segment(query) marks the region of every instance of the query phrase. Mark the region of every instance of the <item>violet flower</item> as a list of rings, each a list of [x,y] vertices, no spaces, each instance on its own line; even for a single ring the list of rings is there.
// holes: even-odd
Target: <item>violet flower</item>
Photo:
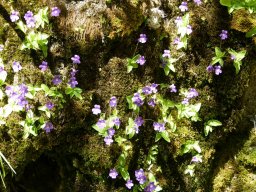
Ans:
[[[111,169],[109,173],[109,175],[112,179],[116,179],[118,175],[118,174],[115,168],[113,169]]]
[[[112,136],[106,136],[104,139],[105,144],[107,145],[111,145],[113,142]]]
[[[55,75],[52,81],[53,84],[55,85],[59,85],[62,81],[61,75]]]
[[[214,67],[211,65],[210,65],[205,69],[209,72],[213,72],[214,71]]]
[[[190,35],[192,33],[192,29],[191,25],[187,25],[187,27],[186,31],[187,35]]]
[[[222,66],[218,65],[214,67],[215,71],[215,74],[218,75],[222,73],[221,67]]]
[[[47,102],[45,106],[50,110],[53,109],[54,105],[53,103],[49,101],[50,102]]]
[[[12,66],[13,70],[15,73],[19,72],[22,68],[22,67],[19,62],[15,61],[14,61]]]
[[[156,185],[155,187],[154,182],[150,182],[144,189],[144,192],[154,192],[155,188],[156,190]]]
[[[106,121],[102,119],[99,119],[97,123],[96,124],[98,127],[102,129],[106,127]]]
[[[117,98],[114,96],[113,95],[110,99],[109,103],[110,107],[116,107],[117,103]]]
[[[143,105],[144,101],[143,101],[141,96],[140,93],[136,92],[138,93],[134,93],[134,96],[132,98],[132,102],[139,107]]]
[[[162,123],[154,122],[153,125],[155,131],[162,132],[165,130],[165,123]]]
[[[51,10],[51,16],[56,17],[58,17],[60,14],[61,10],[57,7],[52,7]]]
[[[140,170],[136,170],[135,173],[136,180],[141,184],[144,184],[146,181],[146,177],[144,172],[143,169],[138,169]]]
[[[40,71],[44,71],[43,72],[47,70],[48,66],[48,63],[46,61],[42,61],[41,65],[39,65],[39,68],[42,70]]]
[[[228,31],[226,30],[222,30],[221,34],[219,35],[221,38],[221,40],[224,40],[228,38]]]
[[[47,122],[44,127],[43,129],[47,132],[46,133],[52,132],[50,131],[54,129],[52,122],[51,124],[51,122]]]
[[[76,77],[71,77],[68,82],[68,84],[72,87],[70,88],[75,88],[76,86],[77,84],[78,86],[78,82],[76,81]]]
[[[31,28],[35,27],[35,23],[36,21],[34,17],[32,12],[31,11],[27,11],[27,12],[24,17],[26,21],[26,25],[30,28]]]
[[[17,22],[15,21],[19,20],[19,12],[14,10],[11,12],[10,18],[12,22]]]
[[[194,0],[194,3],[198,6],[202,4],[201,0]]]
[[[119,127],[121,123],[119,118],[117,118],[113,120],[114,125],[118,126]]]
[[[128,180],[125,185],[127,185],[125,186],[129,189],[131,189],[134,185],[132,180]]]
[[[162,57],[165,57],[170,58],[171,57],[170,52],[170,50],[164,50],[164,54],[163,52]]]
[[[140,34],[140,39],[139,37],[138,42],[142,43],[146,43],[147,39],[146,34]]]
[[[151,98],[148,102],[148,105],[154,107],[155,107],[156,103],[156,102],[155,98]]]
[[[96,105],[98,104],[94,105],[94,108],[92,110],[93,114],[96,115],[100,114],[101,112],[100,105]]]
[[[182,17],[178,16],[175,20],[176,21],[174,21],[177,27],[180,27],[182,25],[183,21],[182,22]]]
[[[138,60],[135,62],[142,66],[143,65],[144,65],[146,61],[144,56],[140,56]]]
[[[170,92],[172,92],[176,93],[177,91],[176,86],[173,84],[169,86],[170,90]]]
[[[71,57],[71,61],[72,59],[73,64],[80,64],[81,63],[80,60],[80,56],[78,55],[73,55],[75,56]]]
[[[182,12],[188,11],[187,2],[182,2],[180,6],[179,7],[179,8],[181,11]]]

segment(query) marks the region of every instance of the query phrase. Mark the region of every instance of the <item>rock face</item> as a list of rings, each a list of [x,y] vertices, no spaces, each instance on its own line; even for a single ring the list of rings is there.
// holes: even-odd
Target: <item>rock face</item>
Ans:
[[[184,15],[179,9],[180,1],[174,0],[170,1],[128,0],[123,1],[111,0],[57,1],[44,0],[36,1],[4,1],[0,6],[0,44],[4,44],[4,50],[0,54],[4,68],[8,73],[5,84],[0,87],[4,94],[8,85],[28,84],[39,87],[43,84],[53,86],[52,81],[54,74],[62,75],[65,83],[57,89],[63,96],[52,97],[39,91],[30,103],[34,109],[46,104],[50,98],[56,105],[54,113],[50,118],[54,125],[54,130],[47,135],[41,127],[36,136],[30,135],[24,140],[24,128],[18,123],[26,118],[27,111],[11,113],[0,128],[0,149],[18,174],[12,177],[11,171],[5,166],[6,175],[4,179],[7,187],[5,190],[1,184],[0,191],[60,191],[64,192],[75,191],[98,192],[109,191],[128,191],[120,172],[116,181],[109,178],[109,170],[116,166],[120,160],[120,154],[128,155],[125,161],[131,179],[138,186],[134,172],[140,168],[155,173],[156,184],[162,187],[162,191],[217,191],[255,191],[256,176],[254,172],[256,159],[255,148],[256,137],[255,132],[256,95],[255,78],[256,64],[254,59],[255,45],[240,32],[246,32],[255,26],[255,16],[244,10],[236,11],[231,18],[226,9],[220,5],[218,1],[203,3],[198,7],[193,1],[188,1],[189,13],[189,24],[192,28],[192,32],[188,37],[187,49],[177,49],[173,42],[177,36],[176,17]],[[159,108],[151,108],[145,104],[141,107],[139,115],[146,119],[139,132],[131,140],[124,134],[130,118],[136,118],[137,114],[128,107],[127,96],[131,96],[140,89],[152,83],[157,83],[162,97],[177,102],[182,99],[181,89],[196,88],[200,95],[194,100],[201,103],[199,114],[201,121],[193,122],[188,119],[178,120],[176,131],[170,131],[170,143],[163,139],[155,143],[155,131],[151,123],[160,119],[161,113]],[[46,6],[50,8],[57,6],[62,11],[59,17],[50,17],[51,26],[47,26],[42,29],[43,33],[49,34],[47,56],[45,57],[40,49],[19,49],[26,38],[26,34],[16,28],[16,23],[11,22],[9,15],[12,10],[19,10],[21,20],[28,10],[35,12]],[[100,136],[92,127],[98,120],[98,116],[93,115],[91,110],[95,104],[99,104],[106,116],[110,114],[109,100],[113,95],[118,98],[118,109],[121,120],[121,125],[116,134],[127,139],[122,145],[115,141],[110,147],[104,143],[104,137]],[[226,51],[221,75],[210,74],[205,70],[213,60],[215,47],[220,47],[222,51],[231,48],[238,51],[246,49],[247,53],[242,65],[240,72],[236,75],[232,60]],[[81,63],[76,65],[78,86],[83,90],[81,100],[65,93],[72,63],[70,58],[76,54],[80,56]],[[194,165],[191,159],[199,149],[183,154],[184,144],[191,141],[199,141],[202,162],[195,165],[193,177],[184,173],[189,165]],[[174,63],[175,71],[166,76],[161,56],[166,49],[171,49],[171,56],[179,59]],[[132,58],[138,54],[145,56],[147,62],[134,68],[131,73],[127,73],[127,58]],[[216,127],[205,137],[203,124],[210,119],[217,119],[222,122],[222,126]],[[12,67],[14,61],[19,61],[23,69],[18,73],[14,73]],[[41,72],[39,66],[43,60],[48,61],[49,69],[45,72]],[[139,34],[147,34],[146,44],[138,43]],[[228,40],[220,40],[221,29],[228,31]],[[176,85],[179,93],[171,93],[167,88],[172,84]],[[148,161],[148,154],[157,148],[158,153]],[[169,102],[172,116],[176,117],[178,112]],[[0,99],[1,110],[8,100],[6,96]],[[241,24],[245,17],[250,17],[246,24]],[[154,165],[146,166],[152,159],[154,159]],[[34,115],[38,117],[41,112],[37,110]],[[233,30],[228,30],[230,25]],[[2,113],[0,119],[4,119]],[[38,119],[36,126],[40,124]]]

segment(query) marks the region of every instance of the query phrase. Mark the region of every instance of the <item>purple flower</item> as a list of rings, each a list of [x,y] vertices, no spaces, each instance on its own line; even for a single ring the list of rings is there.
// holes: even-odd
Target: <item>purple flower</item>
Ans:
[[[94,108],[92,110],[93,114],[96,115],[100,114],[101,112],[100,105],[94,105]]]
[[[0,52],[2,52],[4,48],[4,45],[2,44],[0,44]]]
[[[44,127],[43,129],[47,132],[46,133],[52,132],[50,131],[54,129],[52,122],[51,124],[51,122],[47,122]]]
[[[183,18],[179,16],[175,19],[175,23],[177,27],[181,26],[183,22],[182,19]]]
[[[49,101],[50,102],[47,102],[45,106],[50,110],[54,107],[54,104],[53,103]]]
[[[10,18],[12,22],[17,22],[15,21],[19,20],[19,12],[18,11],[14,11],[14,9],[11,13]]]
[[[53,84],[56,85],[60,84],[62,81],[61,75],[55,75],[52,81]]]
[[[198,92],[195,90],[197,89],[191,88],[190,87],[188,95],[186,97],[189,99],[193,98],[198,96]]]
[[[128,180],[125,185],[127,185],[125,186],[129,189],[131,189],[134,185],[132,180]]]
[[[26,21],[26,25],[30,28],[31,28],[35,27],[35,23],[36,21],[34,17],[32,12],[31,11],[27,11],[27,12],[24,17]]]
[[[156,100],[153,98],[152,98],[148,101],[148,105],[154,107],[156,104]]]
[[[98,127],[102,129],[106,127],[106,121],[102,119],[99,119],[97,123],[96,124]]]
[[[75,56],[71,57],[71,61],[72,59],[73,64],[80,64],[81,63],[80,60],[80,56],[78,55],[73,55]]]
[[[138,116],[135,120],[136,121],[134,121],[137,127],[139,127],[143,125],[144,123],[144,121],[142,117]]]
[[[215,71],[215,74],[218,75],[222,73],[221,67],[222,66],[218,65],[214,67]]]
[[[144,56],[140,56],[138,60],[135,62],[142,66],[143,65],[144,65],[146,61]]]
[[[194,0],[194,3],[198,5],[197,6],[201,5],[202,4],[201,0]]]
[[[58,17],[60,14],[61,10],[57,7],[52,7],[51,10],[51,16],[56,17]]]
[[[157,88],[158,84],[152,83],[151,85],[151,89],[152,93],[157,93]]]
[[[170,90],[170,92],[175,92],[176,94],[177,91],[176,86],[173,84],[169,86]]]
[[[180,6],[179,5],[179,9],[182,11],[180,12],[184,12],[188,10],[187,3],[188,2],[182,2]]]
[[[150,182],[144,189],[145,192],[154,192],[155,188],[156,190],[156,185],[155,187],[154,182]]]
[[[120,126],[120,122],[121,123],[119,118],[117,118],[113,120],[113,122],[116,126]]]
[[[188,98],[184,98],[182,102],[182,104],[186,105],[189,104],[189,99]]]
[[[164,50],[164,54],[163,52],[162,57],[165,57],[170,58],[171,57],[170,52],[170,50]]]
[[[76,77],[71,77],[69,80],[68,84],[72,87],[70,88],[75,88],[78,83],[76,80]]]
[[[105,144],[107,145],[111,145],[113,142],[112,136],[106,136],[104,139]]]
[[[146,34],[140,34],[140,39],[139,37],[138,42],[142,43],[146,43],[147,39]]]
[[[155,131],[157,131],[161,132],[165,130],[165,123],[162,123],[154,122],[153,125]]]
[[[114,136],[115,132],[116,131],[112,128],[109,128],[108,131],[108,135],[110,136]]]
[[[180,38],[178,37],[177,36],[174,40],[173,44],[178,46],[177,47],[177,48],[181,48],[183,45]]]
[[[144,101],[142,99],[140,95],[140,93],[135,93],[132,99],[133,103],[139,107],[143,105]]]
[[[43,72],[47,70],[48,66],[48,63],[46,61],[42,61],[41,65],[39,65],[39,68],[42,70],[40,71],[44,71]]]
[[[13,70],[15,73],[21,70],[22,68],[22,67],[19,62],[15,61],[14,61],[12,66]]]
[[[71,68],[71,72],[70,73],[71,77],[75,77],[75,76],[78,71],[79,70],[74,69],[76,68]]]
[[[228,38],[228,31],[226,30],[222,30],[221,34],[219,35],[221,38],[221,40],[224,40]]]
[[[214,71],[214,67],[211,65],[210,65],[205,69],[209,72],[213,72]]]
[[[118,175],[118,174],[115,168],[113,169],[111,169],[109,173],[109,175],[112,179],[116,179]]]
[[[197,156],[193,156],[191,162],[197,162],[195,163],[199,162],[202,162],[202,159]]]
[[[109,103],[110,107],[116,107],[117,103],[117,98],[114,96],[113,95],[110,99]]]
[[[146,87],[142,88],[142,92],[144,95],[148,95],[152,93],[152,91],[151,86],[144,86]]]
[[[187,35],[190,35],[192,33],[192,29],[191,25],[187,25],[187,27],[186,31]]]
[[[136,170],[135,173],[136,180],[141,184],[144,184],[146,181],[146,177],[144,172],[143,169],[138,169],[140,170]]]

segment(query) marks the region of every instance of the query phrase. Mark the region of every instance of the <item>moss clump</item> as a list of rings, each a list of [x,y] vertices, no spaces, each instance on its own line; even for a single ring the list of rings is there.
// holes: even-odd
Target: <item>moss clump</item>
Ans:
[[[256,14],[251,14],[247,11],[243,9],[239,9],[241,10],[237,10],[233,13],[233,17],[231,23],[231,28],[236,30],[239,31],[243,32],[247,32],[254,27],[256,27]]]

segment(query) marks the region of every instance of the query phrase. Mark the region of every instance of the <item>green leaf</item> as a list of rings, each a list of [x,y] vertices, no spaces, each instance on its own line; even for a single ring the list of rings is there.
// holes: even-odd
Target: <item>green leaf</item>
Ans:
[[[139,58],[141,55],[137,54],[139,55],[136,55],[132,58],[128,58],[127,61],[128,65],[127,63],[127,73],[130,73],[131,72],[133,68],[138,68],[138,63],[136,62]]]
[[[158,132],[156,135],[155,140],[155,142],[158,142],[162,137],[161,133]]]
[[[204,132],[205,136],[208,136],[209,132],[212,132],[212,127],[208,125],[207,125],[205,126],[204,127]]]
[[[248,38],[253,36],[256,35],[256,27],[253,28],[246,33],[246,37]]]
[[[165,130],[166,131],[162,131],[161,134],[162,137],[165,141],[170,142],[170,140],[168,132]]]
[[[220,0],[220,4],[224,6],[230,7],[231,5],[231,0]]]
[[[27,29],[26,25],[20,20],[17,24],[17,28],[21,30],[23,33],[26,33]]]
[[[134,136],[135,132],[135,124],[133,119],[131,118],[129,118],[128,123],[127,127],[126,125],[125,134],[128,135],[129,135],[129,139],[130,139]]]
[[[124,168],[120,168],[120,172],[122,176],[125,181],[129,180],[130,176],[128,171],[126,171],[128,170]]]
[[[240,70],[241,65],[242,65],[241,61],[234,61],[234,63],[233,63],[236,70],[236,74],[238,74]]]
[[[124,167],[126,163],[126,155],[123,153],[119,156],[118,160],[118,164],[120,167]]]
[[[221,58],[225,56],[225,52],[222,52],[219,47],[215,47],[215,53],[218,58]]]
[[[220,121],[216,120],[209,120],[208,122],[207,120],[207,125],[212,126],[221,126],[222,124]]]
[[[123,143],[128,140],[120,136],[119,135],[116,139],[115,137],[115,141],[119,144],[119,146],[123,144],[121,143]]]
[[[149,172],[148,175],[149,182],[154,182],[155,184],[156,180],[156,179],[154,175],[152,174],[154,173]]]

